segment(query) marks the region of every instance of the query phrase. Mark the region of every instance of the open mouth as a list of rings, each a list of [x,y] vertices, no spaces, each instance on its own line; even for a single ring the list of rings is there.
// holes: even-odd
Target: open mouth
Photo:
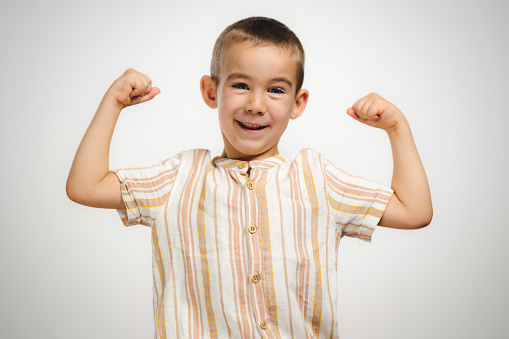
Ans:
[[[243,128],[250,130],[260,130],[266,128],[267,126],[258,125],[258,124],[245,123],[238,121],[237,121],[239,125]]]

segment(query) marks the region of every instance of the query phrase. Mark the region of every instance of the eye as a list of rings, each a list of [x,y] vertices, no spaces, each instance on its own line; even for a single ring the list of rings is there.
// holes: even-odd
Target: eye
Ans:
[[[270,93],[277,94],[284,94],[285,92],[282,88],[276,87],[275,88],[271,88],[267,91]]]
[[[232,87],[243,90],[249,90],[249,86],[248,88],[247,84],[243,83],[238,83],[233,85],[232,86]]]

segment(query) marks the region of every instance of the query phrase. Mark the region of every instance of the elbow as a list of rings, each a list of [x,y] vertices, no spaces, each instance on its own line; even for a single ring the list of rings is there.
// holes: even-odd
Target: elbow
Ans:
[[[77,190],[68,182],[67,181],[66,188],[66,194],[69,199],[74,202],[79,203],[79,196]]]
[[[412,223],[408,228],[409,229],[420,229],[426,227],[431,223],[431,219],[424,219],[417,222]]]
[[[407,229],[420,229],[430,225],[431,222],[433,217],[433,210],[431,207],[430,209],[421,213],[420,213],[409,220]]]
[[[86,198],[85,192],[84,189],[75,183],[73,184],[72,182],[68,181],[66,185],[66,194],[69,199],[74,202],[80,204],[85,204]]]

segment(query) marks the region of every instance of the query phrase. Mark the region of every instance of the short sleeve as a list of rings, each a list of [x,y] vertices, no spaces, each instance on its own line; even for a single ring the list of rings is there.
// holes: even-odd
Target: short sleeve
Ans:
[[[324,163],[326,184],[329,203],[337,228],[342,236],[348,236],[358,238],[366,241],[370,241],[373,232],[384,212],[393,192],[391,188],[385,185],[370,181],[363,178],[350,175],[344,172],[330,163],[325,161]]]
[[[152,224],[156,214],[168,200],[174,184],[180,165],[180,155],[170,158],[155,166],[138,168],[120,169],[114,171],[120,181],[122,198],[126,208],[117,210],[125,226],[138,225],[152,226]]]

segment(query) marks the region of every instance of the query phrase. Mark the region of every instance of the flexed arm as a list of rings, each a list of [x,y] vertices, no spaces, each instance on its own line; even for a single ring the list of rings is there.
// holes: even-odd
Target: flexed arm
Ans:
[[[392,183],[391,185],[394,193],[378,225],[394,228],[405,229],[414,229],[426,226],[431,222],[433,213],[430,190],[425,171],[417,150],[408,122],[401,111],[394,105],[375,93],[371,93],[353,104],[347,111],[349,115],[358,121],[370,126],[380,128],[386,131],[390,140],[394,162]]]
[[[129,68],[125,73],[114,82],[106,92],[79,146],[73,161],[67,181],[66,189],[68,197],[73,201],[85,205],[95,207],[121,209],[125,207],[121,197],[119,181],[115,174],[109,171],[109,150],[114,129],[121,110],[129,106],[148,101],[161,92],[158,87],[152,87],[151,81],[147,76]]]

